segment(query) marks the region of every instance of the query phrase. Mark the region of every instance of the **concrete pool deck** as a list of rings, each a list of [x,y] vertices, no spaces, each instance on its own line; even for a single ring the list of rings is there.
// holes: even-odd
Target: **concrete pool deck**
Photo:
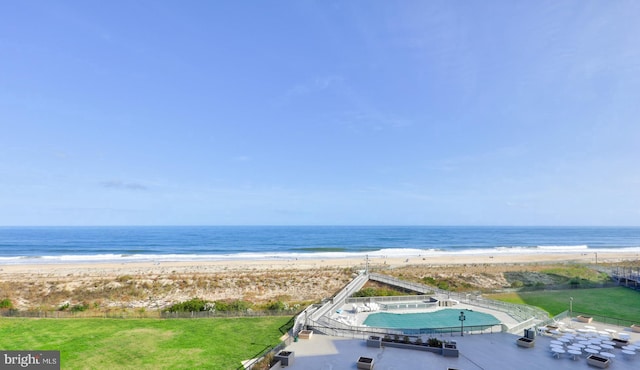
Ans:
[[[460,358],[448,358],[432,353],[396,348],[367,348],[365,340],[319,335],[314,335],[308,340],[300,340],[289,345],[286,350],[295,352],[295,361],[285,369],[298,370],[323,370],[356,369],[356,362],[359,356],[374,358],[375,370],[427,369],[446,369],[450,368],[467,370],[482,369],[511,369],[520,368],[546,370],[553,369],[587,369],[594,368],[587,364],[584,354],[575,359],[565,353],[557,359],[550,350],[550,344],[554,338],[550,336],[537,336],[534,348],[524,348],[516,346],[516,340],[519,336],[506,333],[466,335],[464,337],[445,335],[437,337],[442,340],[455,340],[460,351]],[[622,355],[621,349],[610,350],[615,356],[609,369],[636,370],[640,368],[640,350],[633,356]],[[618,333],[629,334],[631,342],[640,345],[640,333],[633,333],[627,328],[598,323],[582,324],[575,321],[564,320],[565,325],[577,329],[593,325],[598,331],[614,330]]]

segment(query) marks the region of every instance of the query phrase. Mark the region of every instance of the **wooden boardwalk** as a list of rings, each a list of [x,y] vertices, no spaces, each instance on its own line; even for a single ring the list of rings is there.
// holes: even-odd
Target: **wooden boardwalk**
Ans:
[[[610,272],[610,276],[620,285],[634,289],[640,290],[640,267],[614,267]]]

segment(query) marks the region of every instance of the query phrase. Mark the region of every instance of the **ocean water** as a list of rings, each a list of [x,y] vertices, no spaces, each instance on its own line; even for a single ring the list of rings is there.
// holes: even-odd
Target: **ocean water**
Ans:
[[[455,226],[447,227],[425,226],[167,226],[163,227],[0,227],[0,264],[55,263],[113,261],[170,261],[313,258],[422,256],[452,254],[492,255],[515,253],[591,253],[616,251],[640,254],[640,227],[471,227]]]

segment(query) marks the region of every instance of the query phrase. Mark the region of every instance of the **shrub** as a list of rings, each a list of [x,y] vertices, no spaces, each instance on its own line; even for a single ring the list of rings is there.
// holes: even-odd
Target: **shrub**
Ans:
[[[85,311],[89,308],[89,304],[85,303],[81,303],[83,304],[77,304],[71,307],[70,310],[72,312],[81,312]],[[67,302],[67,306],[68,308],[68,304]]]
[[[288,307],[285,303],[279,300],[277,301],[267,303],[266,308],[267,310],[278,311],[282,311],[287,309]]]
[[[400,292],[396,290],[385,288],[378,288],[368,287],[360,290],[352,295],[352,297],[365,297],[388,296],[394,296],[407,295],[406,293]]]
[[[189,300],[177,303],[173,305],[166,309],[166,311],[171,312],[196,312],[205,311],[207,306],[209,302],[199,298],[193,298]]]
[[[573,288],[577,288],[580,284],[580,279],[578,278],[572,278],[569,283],[572,289]]]
[[[11,300],[9,298],[5,298],[0,301],[0,309],[11,309],[13,308],[13,304]]]
[[[219,301],[215,302],[215,311],[232,312],[245,311],[249,310],[253,305],[249,302],[241,300],[236,300],[232,301]]]
[[[512,282],[511,285],[512,288],[520,288],[524,286],[524,284],[523,282],[519,280],[516,280]]]
[[[436,338],[429,338],[427,341],[428,346],[432,347],[441,348],[442,346],[442,341],[441,341]]]
[[[425,277],[421,280],[423,280],[423,282],[429,285],[435,286],[437,283],[437,281],[432,277]]]

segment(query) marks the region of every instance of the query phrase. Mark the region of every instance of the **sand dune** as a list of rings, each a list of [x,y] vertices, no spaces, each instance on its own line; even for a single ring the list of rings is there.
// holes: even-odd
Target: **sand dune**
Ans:
[[[501,273],[508,271],[531,269],[542,264],[575,262],[595,264],[594,254],[549,254],[502,254],[494,256],[450,255],[434,257],[374,258],[368,260],[344,258],[329,259],[208,261],[190,262],[136,263],[116,264],[112,263],[4,265],[0,269],[0,295],[10,298],[18,309],[51,309],[68,302],[74,304],[83,302],[102,309],[118,308],[129,309],[135,308],[156,309],[164,308],[173,303],[196,297],[209,300],[242,299],[254,302],[265,302],[278,299],[293,302],[303,302],[314,301],[331,296],[348,282],[357,271],[364,269],[367,264],[372,270],[403,269],[412,274],[466,274],[478,285],[493,289],[507,283]],[[598,253],[598,263],[607,263],[638,259],[637,255],[617,253]]]

